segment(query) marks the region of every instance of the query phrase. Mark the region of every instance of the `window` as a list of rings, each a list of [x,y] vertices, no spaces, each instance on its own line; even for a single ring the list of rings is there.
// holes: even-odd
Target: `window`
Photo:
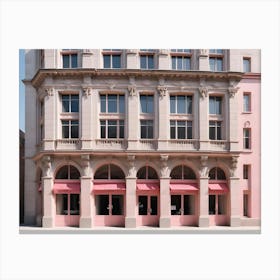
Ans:
[[[212,168],[209,172],[209,176],[210,180],[226,180],[226,177],[224,172],[221,168],[217,167]]]
[[[173,114],[192,114],[192,96],[176,95],[171,95],[170,98],[170,113]]]
[[[77,168],[71,165],[66,165],[62,167],[61,167],[58,171],[55,177],[55,179],[68,179],[66,180],[73,179],[79,179],[80,177],[80,173]]]
[[[221,49],[210,49],[209,52],[209,59],[210,71],[223,71],[223,55],[224,57],[223,50]]]
[[[251,72],[251,59],[249,58],[243,58],[243,72]]]
[[[243,179],[249,179],[249,165],[243,165]]]
[[[150,113],[150,114],[154,112],[154,96],[152,95],[147,95],[141,94],[140,97],[140,103],[141,109],[141,113]]]
[[[173,56],[171,57],[172,61],[172,69],[175,70],[190,70],[191,68],[191,59],[190,57],[180,56]]]
[[[79,121],[77,120],[62,120],[62,138],[66,138],[70,139],[79,138]]]
[[[140,168],[137,173],[137,178],[140,179],[158,179],[158,176],[156,172],[152,167],[148,166],[143,166],[145,167]]]
[[[192,121],[181,121],[171,120],[170,123],[170,138],[173,139],[192,139]]]
[[[209,215],[225,215],[226,213],[226,195],[209,195]]]
[[[171,49],[171,52],[174,53],[190,53],[191,51],[191,49]]]
[[[154,69],[154,55],[145,55],[141,54],[140,57],[140,68],[143,69]]]
[[[64,53],[66,54],[62,54],[63,64],[63,68],[77,68],[78,66],[78,57],[77,53]]]
[[[141,139],[152,139],[153,137],[153,120],[142,120],[140,121],[141,131]]]
[[[187,180],[192,180],[196,179],[195,173],[194,173],[192,169],[186,166],[182,165],[176,167],[172,170],[170,175],[171,179],[175,179],[184,180],[189,179]]]
[[[124,215],[124,196],[122,195],[117,195],[108,194],[104,195],[95,195],[96,213],[98,215]]]
[[[56,197],[56,214],[59,215],[80,215],[80,195],[78,194],[57,194]]]
[[[101,94],[100,97],[100,109],[101,113],[124,113],[125,111],[125,97],[124,95],[108,94]]]
[[[124,120],[101,120],[100,123],[100,134],[101,138],[124,138]]]
[[[212,140],[220,140],[222,139],[221,134],[221,121],[209,121],[209,139]]]
[[[243,216],[247,216],[247,217],[249,216],[248,212],[250,211],[248,211],[249,205],[248,207],[249,203],[248,200],[249,202],[248,194],[243,194]]]
[[[209,96],[209,113],[215,115],[221,115],[222,113],[222,97],[218,96]]]
[[[111,164],[107,165],[104,165],[99,168],[98,169],[95,173],[94,178],[95,179],[124,179],[125,177],[124,173],[123,173],[122,169],[115,165]]]
[[[243,112],[251,112],[251,94],[249,93],[244,93],[243,96]]]
[[[121,68],[121,55],[119,54],[103,54],[103,62],[104,68]]]
[[[194,195],[171,195],[171,215],[194,215],[195,211],[195,199]]]
[[[63,95],[61,96],[62,102],[62,112],[79,112],[79,95],[74,94],[72,95]]]
[[[244,128],[243,131],[243,148],[246,149],[251,149],[251,129],[247,128]]]

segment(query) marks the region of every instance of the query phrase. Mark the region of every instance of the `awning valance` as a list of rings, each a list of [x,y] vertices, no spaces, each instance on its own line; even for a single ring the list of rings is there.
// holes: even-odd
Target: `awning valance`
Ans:
[[[160,186],[159,185],[158,183],[137,183],[137,190],[158,190]]]
[[[93,191],[115,191],[122,190],[122,191],[126,190],[126,186],[125,183],[94,183],[93,187]]]
[[[187,184],[179,183],[177,184],[170,184],[170,190],[173,191],[197,191],[199,190],[196,183],[189,183]]]
[[[80,183],[55,183],[53,187],[53,191],[55,194],[72,193],[80,193],[81,189],[80,187]]]
[[[228,192],[228,188],[226,183],[213,183],[211,184],[210,182],[209,187],[209,192],[215,192],[224,193]]]

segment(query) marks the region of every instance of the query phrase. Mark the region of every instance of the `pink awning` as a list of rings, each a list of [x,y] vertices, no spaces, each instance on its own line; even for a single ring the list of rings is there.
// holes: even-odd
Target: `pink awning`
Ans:
[[[94,183],[93,187],[93,191],[108,191],[106,190],[111,191],[122,190],[126,190],[126,186],[125,183],[104,183],[100,184],[98,183]]]
[[[55,194],[68,193],[80,193],[80,183],[55,183],[53,187],[53,191]]]
[[[227,184],[225,183],[213,183],[211,184],[210,182],[209,187],[209,191],[218,192],[223,193],[228,192]]]
[[[184,183],[179,183],[177,184],[170,184],[170,187],[171,191],[198,191],[198,188],[196,183],[182,184]]]
[[[137,190],[158,190],[159,188],[159,184],[157,183],[137,183]]]
[[[42,190],[42,186],[43,185],[39,184],[38,191],[41,192]]]

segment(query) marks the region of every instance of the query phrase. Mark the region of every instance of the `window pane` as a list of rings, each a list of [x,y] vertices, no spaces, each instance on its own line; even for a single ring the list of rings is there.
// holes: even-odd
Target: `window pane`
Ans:
[[[186,129],[185,131],[185,126],[179,126],[179,124],[177,129],[178,131],[178,137],[176,138],[181,139],[185,139],[186,137],[185,133]]]
[[[123,209],[124,203],[123,195],[112,195],[112,215],[123,215],[124,213]]]
[[[125,113],[125,99],[124,95],[119,95],[119,113]]]
[[[108,138],[117,138],[117,121],[108,121]]]
[[[79,130],[78,121],[71,121],[71,138],[79,138]]]
[[[62,121],[62,138],[69,138],[69,125],[68,121]]]
[[[221,134],[221,124],[219,121],[217,124],[217,140],[221,140],[222,139]]]
[[[148,137],[146,138],[152,139],[153,137],[153,125],[149,124],[147,128],[148,130]]]
[[[222,98],[220,97],[216,97],[216,114],[221,114],[222,112]]]
[[[108,112],[111,113],[117,113],[117,95],[108,95]]]
[[[120,55],[113,55],[113,68],[121,68],[121,59]]]
[[[72,96],[71,101],[71,112],[79,112],[79,98],[76,98],[79,96]]]
[[[148,56],[148,69],[154,69],[154,57],[152,56]]]
[[[218,213],[219,215],[223,215],[226,214],[226,196],[224,195],[218,195]]]
[[[147,68],[146,61],[146,56],[140,56],[140,68],[142,69],[146,69]]]
[[[216,201],[216,196],[214,195],[209,195],[209,215],[215,215],[216,213],[215,209]]]
[[[176,57],[172,57],[172,69],[174,70],[178,69],[176,67]]]
[[[223,59],[221,58],[217,58],[216,62],[217,64],[217,71],[223,71]]]
[[[209,177],[211,180],[215,180],[216,178],[216,168],[212,168],[209,172]]]
[[[212,123],[212,126],[210,121],[209,132],[209,139],[211,140],[215,140],[216,139],[215,130],[215,125],[214,127]]]
[[[182,69],[183,62],[183,58],[181,57],[177,57],[177,69],[180,70]]]
[[[137,178],[140,179],[146,179],[146,174],[147,176],[146,171],[146,167],[147,166],[143,167],[142,168],[138,170],[137,174]]]
[[[143,113],[147,113],[147,96],[145,95],[141,95],[140,98],[141,112]]]
[[[176,113],[176,96],[170,96],[170,113]]]
[[[147,215],[148,202],[147,198],[149,197],[145,196],[138,196],[138,214],[141,215]]]
[[[225,180],[226,178],[224,171],[220,168],[216,168],[217,175],[217,179],[220,180]]]
[[[113,179],[125,179],[125,175],[121,169],[121,168],[118,167],[118,166],[111,164],[110,167],[110,178]]]
[[[170,138],[172,139],[176,139],[176,127],[174,126],[170,126]]]
[[[171,215],[181,215],[181,195],[171,195]]]
[[[111,63],[110,62],[111,56],[109,55],[103,55],[103,58],[104,68],[111,68]]]
[[[191,168],[187,167],[188,166],[183,166],[183,179],[190,179],[188,180],[196,179],[196,177],[194,173]]]
[[[250,72],[251,71],[250,66],[250,59],[243,59],[243,71],[246,72]]]
[[[147,113],[153,113],[154,109],[154,96],[150,95],[151,96],[147,96]]]
[[[177,96],[177,113],[186,113],[186,100],[185,96]]]
[[[65,112],[69,112],[69,95],[62,95],[62,111]]]
[[[67,194],[56,194],[56,214],[59,215],[67,215],[68,211],[67,210],[68,207],[67,202]]]
[[[94,179],[109,179],[109,171],[108,167],[110,166],[107,165],[105,165],[101,167],[95,172]]]
[[[211,114],[215,114],[216,113],[215,106],[215,97],[209,97],[209,113]]]
[[[124,138],[124,121],[122,120],[123,121],[119,121],[119,138]]]
[[[146,132],[146,127],[141,121],[141,138],[144,139],[148,138],[147,131]]]
[[[70,64],[69,55],[64,55],[62,56],[63,58],[63,68],[69,68],[70,66]]]
[[[157,196],[153,196],[149,197],[151,198],[151,210],[150,215],[157,215],[157,206],[158,205],[157,201],[158,203],[157,198],[158,200]]]
[[[101,138],[106,138],[106,121],[100,121],[101,134],[100,132],[101,135]]]
[[[248,169],[248,165],[243,165],[243,179],[248,179],[249,178],[248,175],[249,172],[248,171],[249,167]]]
[[[70,194],[70,215],[80,215],[80,195],[78,194]]]
[[[192,121],[188,121],[187,124],[187,139],[192,139]]]
[[[101,109],[100,107],[101,112],[105,113],[106,111],[106,95],[100,95],[100,101]]]
[[[189,62],[191,62],[190,58],[184,58],[184,70],[190,70],[191,68],[191,63]]]
[[[170,175],[171,179],[183,179],[182,168],[184,167],[181,165],[182,166],[178,166],[176,167],[172,170]]]
[[[109,195],[96,195],[96,209],[97,215],[109,215]]]
[[[188,114],[192,114],[192,96],[187,96],[187,112]]]
[[[147,179],[158,179],[158,177],[156,171],[151,167],[147,167],[148,171],[148,175]]]
[[[80,179],[80,175],[79,170],[75,167],[71,165],[70,166],[70,177],[68,178],[73,179]]]
[[[68,179],[68,165],[66,166],[64,166],[60,168],[55,177],[57,179]]]
[[[195,207],[194,203],[195,205],[194,195],[184,195],[184,215],[194,215],[195,211]]]
[[[210,71],[215,71],[215,59],[213,58],[209,58]]]
[[[72,54],[71,57],[71,67],[73,68],[77,68],[78,67],[77,58],[77,54]]]

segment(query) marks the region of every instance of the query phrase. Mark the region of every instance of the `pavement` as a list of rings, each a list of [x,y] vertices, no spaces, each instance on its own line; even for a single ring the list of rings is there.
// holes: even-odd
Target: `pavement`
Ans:
[[[186,226],[175,227],[169,228],[162,228],[143,226],[135,228],[111,227],[99,227],[89,228],[69,227],[65,227],[47,228],[27,226],[21,225],[19,228],[19,233],[22,234],[261,234],[261,228],[252,226],[248,227],[244,227],[214,226],[206,228]]]

